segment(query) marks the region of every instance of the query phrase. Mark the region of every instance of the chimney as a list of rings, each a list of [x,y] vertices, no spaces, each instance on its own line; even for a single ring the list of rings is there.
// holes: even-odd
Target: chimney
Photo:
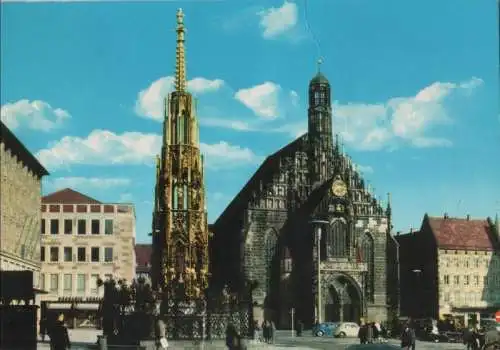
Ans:
[[[448,214],[446,211],[444,214],[444,219],[448,219]]]
[[[469,221],[470,221],[470,214],[467,214],[466,216],[466,220]]]

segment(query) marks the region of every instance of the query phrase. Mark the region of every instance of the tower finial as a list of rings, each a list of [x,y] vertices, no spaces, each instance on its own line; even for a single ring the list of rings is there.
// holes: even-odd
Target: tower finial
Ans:
[[[179,8],[176,15],[177,19],[177,26],[176,30],[177,34],[176,60],[176,66],[175,87],[176,91],[184,92],[186,87],[186,73],[185,50],[184,46],[185,38],[185,34],[184,21],[183,23],[184,16],[183,12],[181,8]]]
[[[318,61],[317,59],[317,63],[318,73],[322,72],[321,71],[321,64],[323,64],[323,58],[321,57],[319,57]]]

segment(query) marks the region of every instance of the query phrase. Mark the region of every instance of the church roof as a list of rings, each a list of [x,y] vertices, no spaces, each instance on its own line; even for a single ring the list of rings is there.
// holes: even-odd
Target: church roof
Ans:
[[[101,202],[95,199],[76,191],[69,188],[65,188],[42,197],[42,203],[49,204],[101,204]]]
[[[327,78],[320,72],[319,72],[311,79],[310,84],[310,85],[317,84],[329,84],[329,82]]]
[[[276,152],[268,156],[262,163],[253,175],[248,181],[243,188],[233,199],[212,226],[215,229],[218,225],[222,224],[221,221],[236,217],[233,214],[237,213],[246,207],[254,191],[258,190],[257,186],[259,185],[260,181],[267,181],[268,176],[272,176],[280,165],[280,159],[293,155],[300,148],[307,138],[307,133],[305,133]]]
[[[445,249],[489,250],[488,251],[494,250],[495,244],[493,241],[492,228],[487,219],[452,218],[445,216],[443,217],[428,217],[428,223],[432,233],[435,237],[438,248]]]

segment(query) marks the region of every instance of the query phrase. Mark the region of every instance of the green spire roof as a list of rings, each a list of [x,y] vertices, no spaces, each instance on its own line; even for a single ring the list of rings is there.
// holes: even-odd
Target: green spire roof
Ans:
[[[311,79],[310,84],[310,85],[317,84],[329,84],[329,82],[327,78],[320,72],[319,72]]]

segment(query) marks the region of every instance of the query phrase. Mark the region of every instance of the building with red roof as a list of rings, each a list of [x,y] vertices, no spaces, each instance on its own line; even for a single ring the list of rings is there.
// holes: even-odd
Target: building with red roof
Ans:
[[[151,275],[151,264],[152,244],[135,244],[136,270],[136,278],[143,277],[150,281]]]
[[[461,218],[454,218],[447,215],[440,217],[433,217],[426,214],[418,231],[396,236],[400,249],[400,275],[401,315],[417,318],[430,318],[437,319],[449,315],[460,318],[465,325],[481,317],[489,316],[500,308],[500,237],[498,219],[494,222],[489,218],[485,219]]]

